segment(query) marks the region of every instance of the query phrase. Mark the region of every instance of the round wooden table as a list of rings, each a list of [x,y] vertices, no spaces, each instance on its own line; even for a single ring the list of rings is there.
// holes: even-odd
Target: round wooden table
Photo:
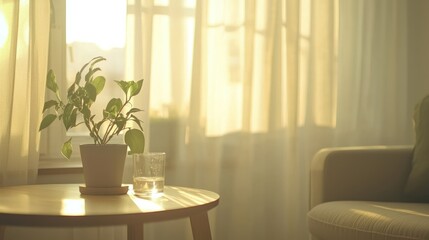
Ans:
[[[5,187],[0,188],[0,232],[0,239],[3,239],[4,227],[9,225],[14,226],[66,227],[100,226],[127,225],[128,240],[143,239],[143,223],[176,219],[181,218],[190,218],[194,240],[211,240],[211,235],[207,212],[219,204],[219,195],[211,191],[182,187],[165,186],[163,195],[156,198],[143,198],[134,196],[131,185],[127,194],[119,195],[80,195],[78,184],[43,184],[41,185],[28,185]]]

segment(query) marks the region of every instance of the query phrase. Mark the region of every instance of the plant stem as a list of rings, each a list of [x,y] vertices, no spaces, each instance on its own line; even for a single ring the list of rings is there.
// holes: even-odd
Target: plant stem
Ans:
[[[111,132],[115,126],[114,122],[112,121],[110,121],[107,129],[104,135],[102,140],[102,144],[105,144],[112,138],[111,133]],[[126,93],[125,99],[126,99],[125,103],[121,106],[121,108],[118,112],[114,119],[116,119],[122,112],[125,106],[130,102],[131,98],[128,99],[128,97]]]

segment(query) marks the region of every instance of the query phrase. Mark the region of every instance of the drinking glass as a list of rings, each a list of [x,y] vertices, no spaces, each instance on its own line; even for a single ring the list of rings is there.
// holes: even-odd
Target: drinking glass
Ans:
[[[133,189],[135,194],[139,196],[152,196],[162,194],[164,190],[165,176],[165,170],[166,154],[163,152],[149,152],[151,153],[135,154],[133,156],[133,162],[134,166],[133,173]]]

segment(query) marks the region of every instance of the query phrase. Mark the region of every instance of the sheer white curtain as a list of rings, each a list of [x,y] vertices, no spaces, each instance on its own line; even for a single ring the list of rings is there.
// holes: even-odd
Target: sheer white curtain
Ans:
[[[204,0],[190,1],[134,0],[128,2],[128,25],[127,59],[130,78],[145,77],[145,89],[150,91],[149,108],[150,150],[168,151],[167,184],[206,188],[221,194],[221,203],[211,216],[212,229],[215,239],[307,239],[306,216],[308,205],[309,163],[314,153],[322,147],[333,146],[383,144],[410,144],[412,132],[407,100],[406,57],[406,0],[363,1],[341,0],[280,0],[276,1],[254,0]],[[185,227],[172,224],[167,232],[151,224],[146,230],[148,239],[190,239],[190,234]]]
[[[337,126],[336,130],[338,144],[388,144],[407,143],[412,137],[412,115],[410,109],[415,103],[407,103],[409,88],[412,79],[408,79],[407,67],[408,63],[407,38],[408,34],[407,27],[407,1],[399,0],[363,1],[341,0],[340,5],[340,31],[338,71],[339,76],[338,89],[339,97],[337,115]]]
[[[44,99],[45,77],[47,65],[49,30],[49,1],[21,0],[0,0],[0,74],[1,78],[0,99],[0,152],[0,185],[27,184],[35,181],[37,174],[39,154],[38,155],[39,139],[38,126],[41,119],[41,110],[43,106]]]

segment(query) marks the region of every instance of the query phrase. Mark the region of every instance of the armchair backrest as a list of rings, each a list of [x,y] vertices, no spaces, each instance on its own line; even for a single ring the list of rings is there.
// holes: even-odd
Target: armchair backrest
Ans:
[[[406,201],[403,191],[411,169],[412,157],[412,146],[375,146],[373,147],[353,147],[333,148],[323,149],[318,152],[312,160],[310,174],[310,208],[323,202],[339,200],[357,200],[380,201]]]

